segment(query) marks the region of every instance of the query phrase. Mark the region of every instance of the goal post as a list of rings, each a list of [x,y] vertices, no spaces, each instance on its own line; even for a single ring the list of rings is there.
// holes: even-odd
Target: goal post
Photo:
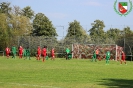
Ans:
[[[101,59],[104,59],[107,51],[110,51],[111,53],[111,59],[116,60],[120,59],[120,55],[122,50],[123,50],[123,48],[115,44],[98,44],[100,45],[92,44],[72,44],[72,49],[73,53],[72,51],[72,57],[75,58],[87,59],[91,59],[94,51],[98,48],[100,52],[99,53]]]

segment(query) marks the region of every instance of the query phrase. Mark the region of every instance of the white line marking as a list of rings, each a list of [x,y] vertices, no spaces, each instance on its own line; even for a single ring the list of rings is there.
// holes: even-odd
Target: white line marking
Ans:
[[[45,88],[43,87],[48,88],[61,88],[59,87],[50,86],[46,86],[34,85],[26,84],[14,83],[5,83],[8,84],[14,85],[27,86],[31,86],[36,87],[40,87]],[[0,83],[4,83],[5,82],[0,82]]]

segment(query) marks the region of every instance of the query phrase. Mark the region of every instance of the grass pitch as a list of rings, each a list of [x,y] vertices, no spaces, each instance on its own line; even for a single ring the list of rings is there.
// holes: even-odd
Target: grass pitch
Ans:
[[[43,60],[37,61],[34,56],[31,60],[25,59],[27,60],[16,58],[17,59],[9,58],[11,59],[6,59],[6,57],[0,57],[0,88],[133,88],[133,62],[127,62],[127,65],[124,64],[120,65],[120,62],[114,61],[110,61],[110,63],[109,65],[105,65],[105,61],[103,60],[104,61],[91,62],[90,60],[86,59],[76,59],[66,60],[62,58],[57,58],[53,61],[49,59],[44,62],[41,61]]]

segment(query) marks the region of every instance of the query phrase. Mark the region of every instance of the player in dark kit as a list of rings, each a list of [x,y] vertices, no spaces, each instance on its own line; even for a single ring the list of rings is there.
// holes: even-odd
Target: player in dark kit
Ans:
[[[106,65],[110,64],[109,63],[110,57],[110,51],[107,51],[106,54]]]
[[[11,57],[15,59],[16,53],[17,51],[15,46],[13,46],[12,49],[12,54],[13,56]]]
[[[44,63],[46,56],[46,54],[47,50],[45,45],[44,48],[42,50],[42,58],[43,56],[42,60]]]
[[[28,46],[26,49],[26,60],[28,57],[30,61],[30,50]]]
[[[96,63],[96,52],[94,50],[92,58],[92,62],[95,61]]]

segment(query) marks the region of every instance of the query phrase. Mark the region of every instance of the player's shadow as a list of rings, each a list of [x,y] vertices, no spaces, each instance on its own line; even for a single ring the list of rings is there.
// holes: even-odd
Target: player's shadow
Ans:
[[[99,84],[102,85],[104,85],[108,87],[109,88],[133,88],[133,80],[123,79],[102,79],[103,83]]]

